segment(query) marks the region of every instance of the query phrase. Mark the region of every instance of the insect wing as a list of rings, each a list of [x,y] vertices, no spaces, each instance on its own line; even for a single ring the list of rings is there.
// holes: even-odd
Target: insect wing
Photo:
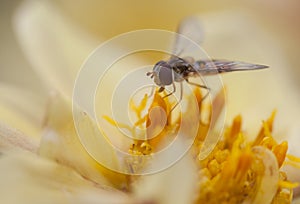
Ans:
[[[177,30],[178,35],[176,37],[173,49],[173,54],[175,55],[179,55],[183,53],[183,52],[187,52],[192,51],[197,48],[197,44],[199,44],[203,41],[203,37],[204,31],[203,33],[203,28],[200,21],[197,17],[188,17],[181,22]]]
[[[203,60],[199,61],[196,61],[194,64],[195,72],[198,72],[203,75],[215,74],[227,72],[239,71],[243,71],[256,70],[261,69],[268,68],[268,66],[264,65],[248,63],[238,61],[220,60]]]

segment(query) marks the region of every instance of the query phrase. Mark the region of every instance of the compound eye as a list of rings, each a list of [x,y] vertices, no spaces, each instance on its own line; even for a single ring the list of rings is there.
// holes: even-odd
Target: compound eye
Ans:
[[[173,83],[173,70],[168,66],[164,66],[160,65],[159,68],[160,68],[158,72],[158,77],[162,85],[169,85]]]

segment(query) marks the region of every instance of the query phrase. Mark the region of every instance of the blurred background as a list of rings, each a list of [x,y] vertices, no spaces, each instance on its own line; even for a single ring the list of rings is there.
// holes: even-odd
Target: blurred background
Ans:
[[[178,0],[154,0],[150,1],[130,0],[113,0],[109,1],[99,0],[53,0],[51,1],[38,1],[43,7],[39,18],[40,22],[45,22],[43,26],[52,31],[49,38],[65,34],[55,27],[51,27],[57,13],[65,18],[79,29],[85,32],[96,42],[94,48],[102,42],[122,33],[138,29],[151,28],[164,29],[175,31],[178,24],[182,18],[192,15],[196,15],[203,19],[205,31],[205,41],[203,46],[209,55],[216,58],[238,60],[269,65],[271,69],[267,71],[227,75],[222,78],[228,89],[228,117],[241,113],[247,117],[252,118],[257,115],[255,122],[249,119],[250,126],[260,124],[262,118],[266,118],[274,108],[278,108],[282,131],[286,134],[289,128],[285,126],[293,123],[293,128],[299,126],[300,98],[299,92],[300,84],[300,62],[299,58],[300,48],[300,1],[296,0],[230,0],[226,1],[218,0],[207,1],[195,0],[182,1]],[[28,54],[22,43],[22,34],[18,33],[15,24],[27,15],[19,15],[16,21],[16,13],[20,12],[18,8],[34,1],[8,0],[2,0],[0,8],[1,43],[0,50],[0,78],[1,84],[15,85],[36,94],[44,104],[47,99],[49,85],[45,84],[44,78],[37,69],[31,54],[28,59]],[[86,56],[79,59],[73,70],[78,70]],[[46,31],[41,39],[35,39],[33,34],[32,41],[47,40]],[[68,52],[74,52],[81,47],[75,47]],[[58,46],[56,55],[60,55],[60,50]],[[54,16],[48,14],[55,10]],[[47,7],[52,7],[48,12]],[[68,37],[66,33],[66,42]]]

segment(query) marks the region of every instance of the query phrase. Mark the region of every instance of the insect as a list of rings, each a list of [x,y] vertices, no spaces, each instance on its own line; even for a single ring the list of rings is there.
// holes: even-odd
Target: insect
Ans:
[[[167,60],[162,60],[156,63],[153,68],[152,72],[148,72],[147,75],[154,79],[155,84],[160,87],[158,92],[164,91],[166,86],[173,85],[173,90],[163,97],[168,97],[176,92],[175,82],[178,82],[180,85],[180,96],[179,100],[175,106],[173,107],[171,111],[179,104],[182,99],[182,95],[183,90],[182,83],[187,82],[188,84],[196,86],[207,90],[206,94],[202,100],[204,100],[209,93],[210,88],[204,85],[191,82],[188,80],[192,77],[197,77],[228,72],[239,71],[255,70],[267,68],[269,67],[265,65],[254,64],[237,61],[223,60],[218,60],[214,59],[210,60],[197,60],[190,56],[186,57],[178,57],[182,52],[186,50],[188,46],[187,41],[182,38],[182,35],[198,44],[201,43],[203,34],[202,27],[199,20],[194,17],[190,17],[180,22],[177,32],[181,35],[177,35],[173,49],[173,55]]]

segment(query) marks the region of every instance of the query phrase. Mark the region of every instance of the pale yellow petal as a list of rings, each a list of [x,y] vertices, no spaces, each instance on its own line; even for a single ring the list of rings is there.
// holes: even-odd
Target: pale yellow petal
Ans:
[[[28,1],[24,1],[18,9],[14,19],[14,26],[18,39],[26,57],[27,57],[32,66],[48,86],[56,88],[71,97],[74,80],[78,70],[85,59],[89,54],[97,45],[97,41],[94,41],[92,37],[87,34],[82,30],[73,22],[65,17],[57,8],[48,1],[38,1],[30,0]]]
[[[194,161],[187,153],[182,159],[178,158],[178,161],[173,165],[166,169],[161,169],[162,171],[154,173],[151,175],[146,175],[141,178],[134,184],[133,189],[135,197],[139,199],[142,202],[149,203],[176,204],[189,203],[193,203],[196,198],[198,179],[197,173]],[[159,158],[155,161],[153,165],[161,165],[167,163],[170,158],[172,153],[170,155]],[[183,151],[182,147],[177,146],[173,151]]]
[[[1,194],[0,201],[2,203],[17,204],[25,203],[38,204],[62,204],[73,203],[80,204],[127,203],[132,203],[128,196],[116,190],[102,187],[92,182],[82,178],[79,174],[70,168],[58,164],[52,161],[41,158],[34,154],[23,152],[16,152],[8,155],[3,154],[0,158],[0,190]]]
[[[267,149],[263,147],[257,146],[252,149],[253,150],[257,157],[261,160],[264,165],[264,171],[262,175],[260,176],[263,176],[261,180],[254,199],[251,203],[256,204],[260,204],[271,203],[273,199],[277,192],[278,185],[279,179],[279,173],[278,164],[276,158],[272,152]]]
[[[292,204],[300,204],[300,198],[295,198],[292,202]]]
[[[104,185],[112,185],[121,188],[126,187],[126,176],[117,173],[111,170],[106,168],[96,161],[88,152],[90,147],[94,148],[94,155],[110,167],[115,170],[119,169],[119,164],[116,155],[115,150],[108,145],[106,140],[96,127],[97,127],[91,119],[84,112],[79,109],[75,109],[75,113],[80,118],[78,132],[76,132],[71,111],[71,103],[58,95],[54,95],[51,100],[49,107],[49,112],[47,115],[45,130],[40,147],[39,153],[43,156],[64,164],[73,168],[79,172],[84,177],[97,183],[100,183]],[[87,138],[79,138],[79,132],[84,135]]]
[[[37,94],[32,92],[29,90],[16,86],[4,84],[0,84],[0,120],[4,122],[12,127],[17,129],[24,133],[32,139],[39,141],[42,128],[42,124],[44,117],[46,105],[46,101],[45,98],[41,97]]]
[[[58,90],[62,93],[71,98],[76,77],[81,67],[86,61],[91,53],[98,47],[103,40],[94,38],[91,34],[86,32],[73,21],[62,13],[61,10],[49,1],[44,1],[26,0],[17,11],[14,20],[14,26],[16,34],[25,55],[28,59],[32,66],[42,79],[50,88],[54,88]],[[100,72],[104,72],[108,63],[100,60],[106,60],[112,56],[116,56],[116,59],[120,57],[119,61],[109,62],[117,65],[117,69],[110,67],[111,72],[107,72],[103,83],[105,88],[99,88],[101,92],[105,92],[103,98],[107,98],[108,93],[112,93],[116,85],[129,70],[138,67],[145,66],[145,63],[141,64],[136,63],[141,62],[140,58],[133,56],[128,56],[123,60],[124,55],[129,53],[122,53],[119,46],[125,46],[111,43],[105,51],[106,55],[104,59],[100,59],[96,62],[100,71],[96,70],[91,70],[89,76],[99,75]],[[89,79],[85,81],[86,88],[90,89],[93,84]],[[126,44],[130,44],[135,42],[120,42]],[[143,74],[143,81],[146,77]],[[119,57],[116,53],[121,53]]]
[[[0,123],[0,152],[10,151],[16,149],[21,149],[33,152],[36,152],[38,148],[38,143],[34,140],[33,140],[29,137],[18,131],[1,122]]]
[[[297,157],[300,158],[300,151],[299,147],[300,143],[299,141],[300,131],[300,123],[299,125],[294,127],[289,130],[289,134],[287,140],[288,138],[289,146],[288,153]],[[290,181],[300,183],[300,169],[295,167],[295,166],[287,164],[289,165],[283,165],[283,170],[287,172],[288,178]],[[299,196],[300,196],[300,186],[299,186],[295,189],[294,190],[294,195]],[[298,163],[294,163],[298,166],[299,168],[299,164]]]

